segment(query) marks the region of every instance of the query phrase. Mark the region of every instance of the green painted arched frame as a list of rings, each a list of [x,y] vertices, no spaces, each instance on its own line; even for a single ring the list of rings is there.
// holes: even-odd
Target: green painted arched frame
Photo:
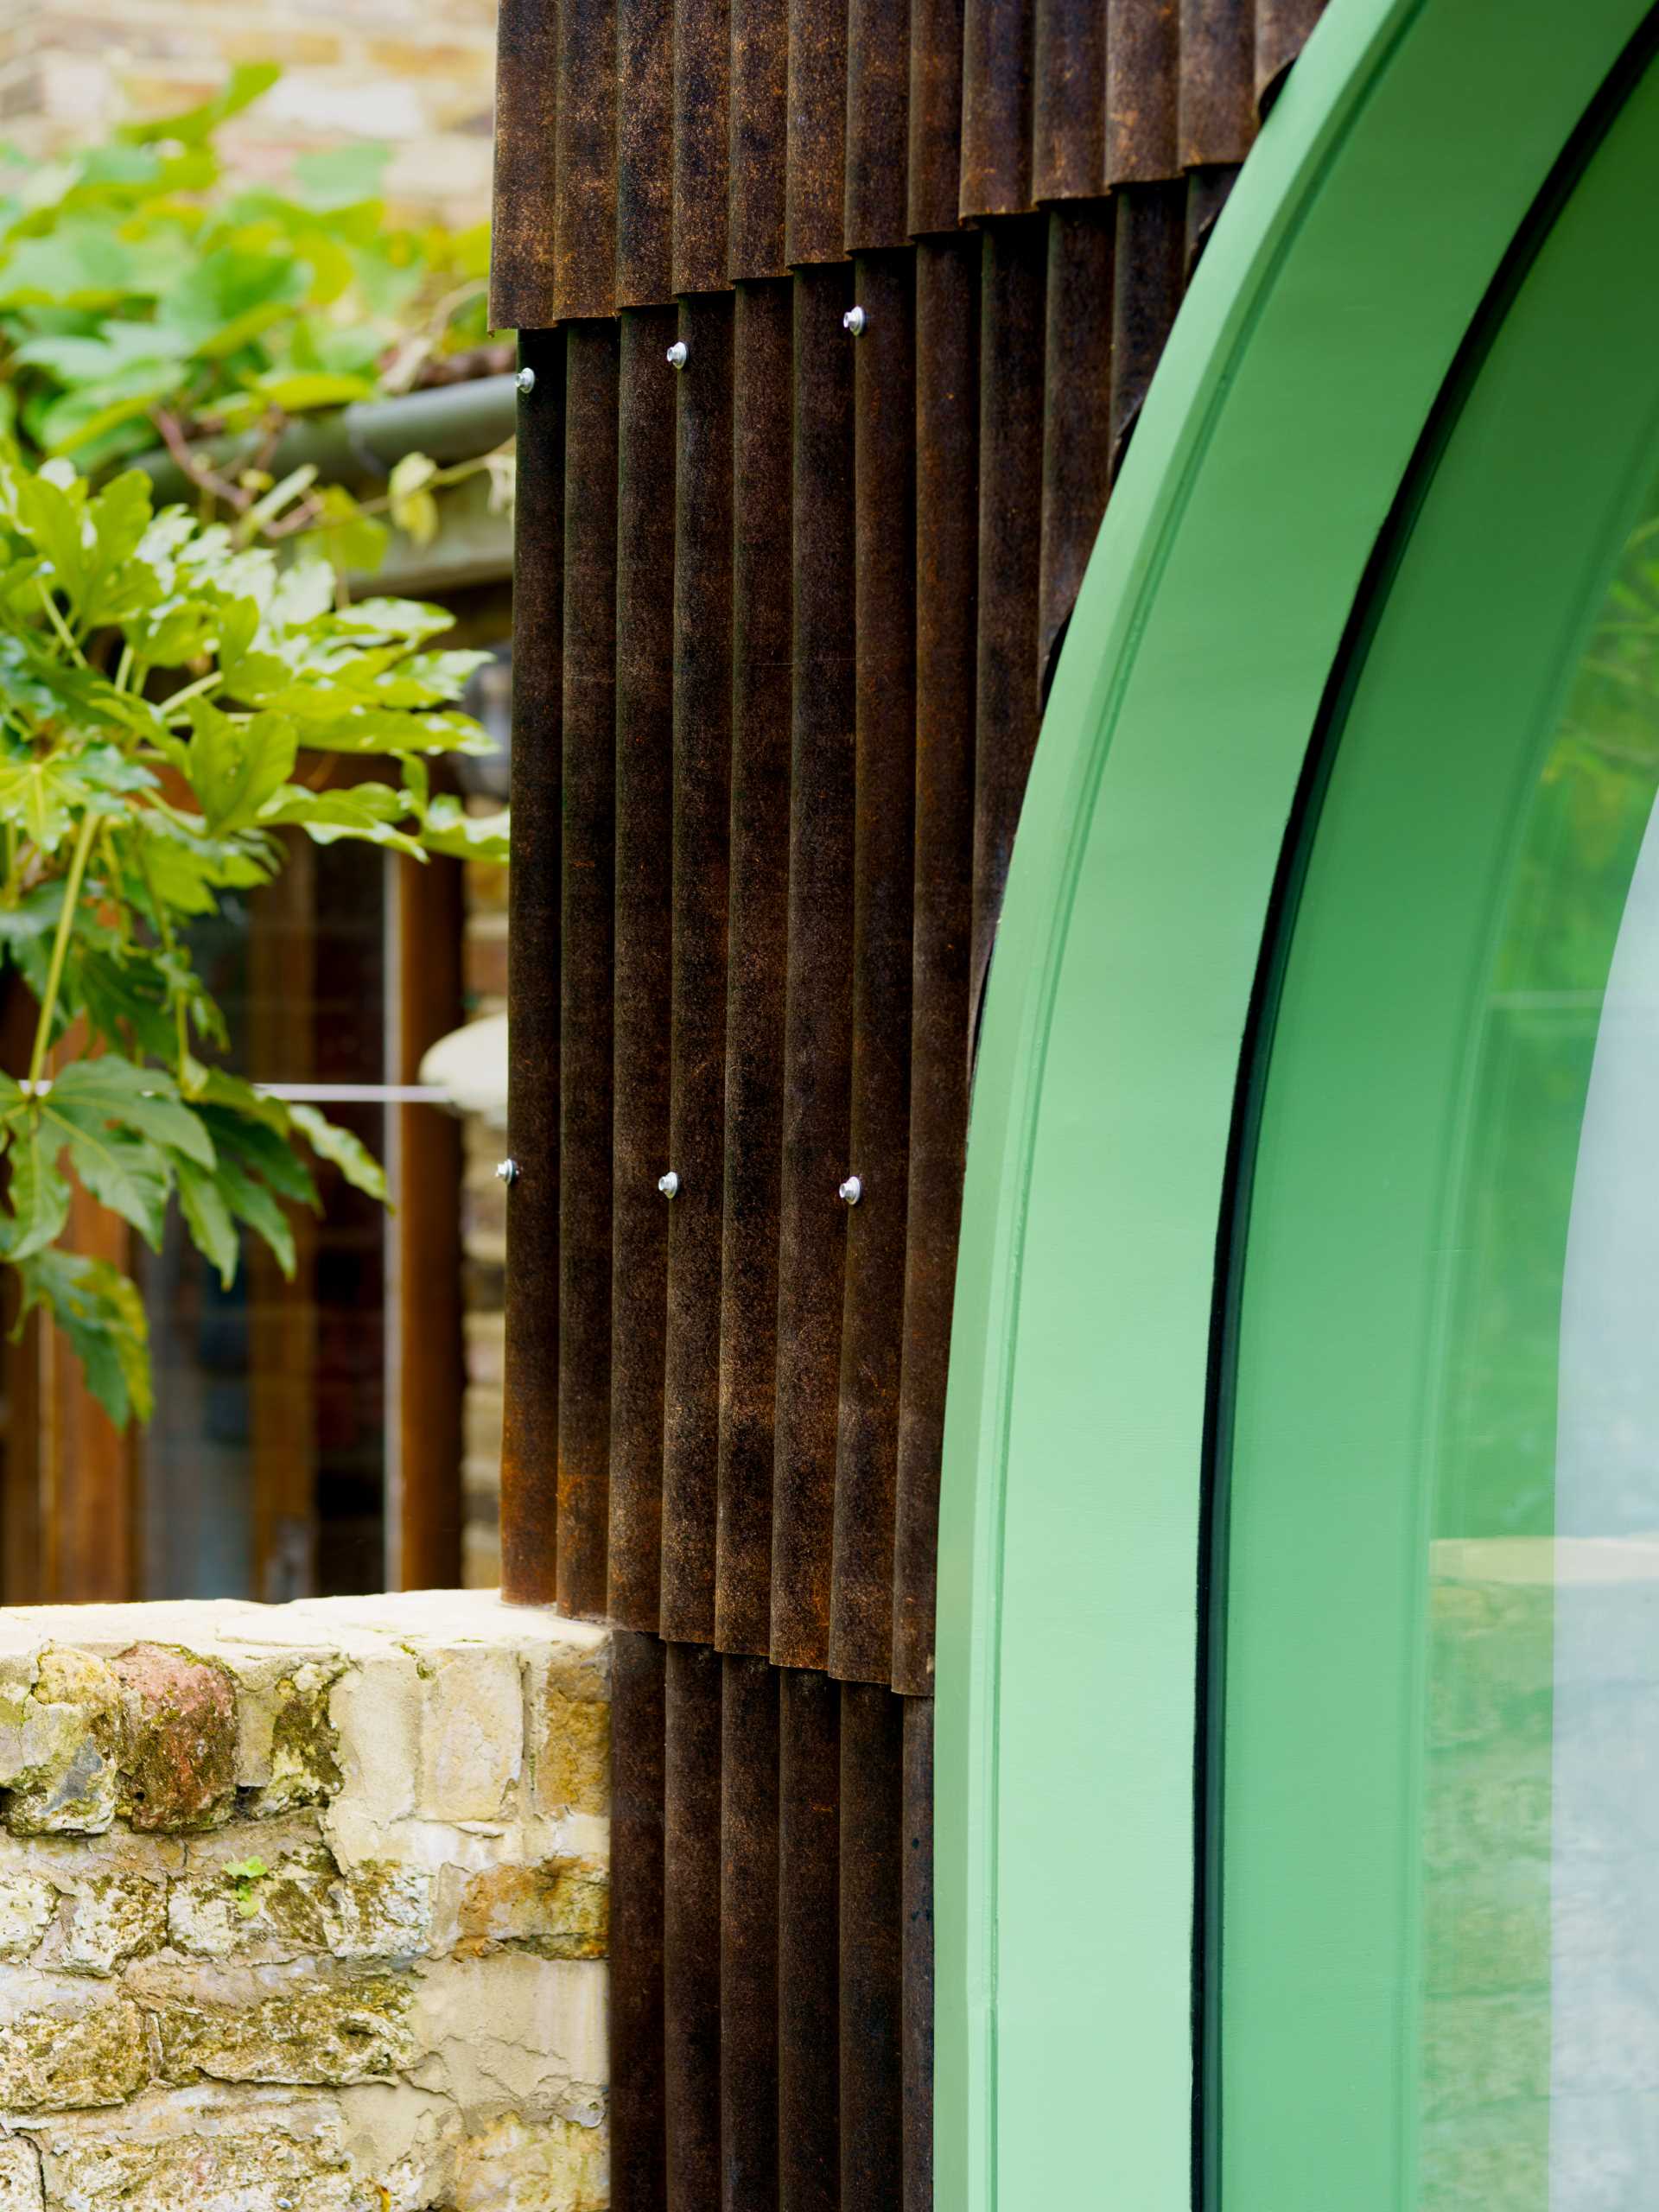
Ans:
[[[1195,1835],[1201,1542],[1221,1237],[1243,1050],[1287,823],[1366,569],[1460,349],[1531,207],[1644,14],[1630,0],[1332,0],[1245,168],[1171,340],[1084,582],[1038,747],[996,950],[976,1074],[956,1314],[941,1523],[938,1776],[938,2198],[953,2212],[1081,2202],[1175,2212],[1193,2196]]]

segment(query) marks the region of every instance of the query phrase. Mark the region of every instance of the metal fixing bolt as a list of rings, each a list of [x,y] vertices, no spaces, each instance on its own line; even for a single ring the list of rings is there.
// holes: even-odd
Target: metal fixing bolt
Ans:
[[[681,1185],[679,1177],[677,1172],[670,1170],[658,1179],[657,1188],[661,1194],[671,1199],[678,1193]]]
[[[868,324],[868,313],[861,305],[855,304],[842,315],[843,328],[855,338],[862,334]]]
[[[688,359],[688,347],[684,340],[677,340],[667,349],[665,359],[668,364],[677,371],[684,368]]]
[[[850,1207],[859,1203],[862,1194],[861,1178],[853,1174],[842,1182],[838,1189],[838,1198]]]
[[[510,1187],[519,1177],[520,1170],[517,1161],[510,1157],[499,1162],[494,1171],[496,1178]]]
[[[518,369],[516,381],[517,390],[521,396],[527,397],[534,391],[537,380],[535,369],[528,365]]]

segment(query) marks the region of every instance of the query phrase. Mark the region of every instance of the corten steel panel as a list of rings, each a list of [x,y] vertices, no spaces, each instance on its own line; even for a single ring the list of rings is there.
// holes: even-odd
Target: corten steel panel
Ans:
[[[906,1699],[903,1715],[903,1837],[901,1882],[903,2004],[902,2034],[903,2123],[902,2212],[930,2212],[932,2198],[933,1974],[933,1757],[934,1705],[931,1697]]]
[[[1039,719],[1036,677],[1039,610],[1047,219],[1036,215],[988,227],[982,265],[979,605],[972,987],[975,1008],[982,991]]]
[[[913,252],[861,256],[855,264],[855,289],[867,320],[855,346],[855,754],[854,978],[849,1163],[862,1188],[848,1217],[834,1516],[830,1669],[840,1677],[884,1684],[891,1679],[893,1536],[904,1288],[910,1090],[915,751],[915,378]]]
[[[855,788],[854,554],[852,397],[854,344],[842,325],[850,298],[849,269],[804,270],[795,277],[793,467],[793,715],[772,1608],[772,1656],[786,1666],[823,1666],[827,1656],[846,1217],[836,1191],[849,1173]]]
[[[501,1458],[503,1593],[520,1602],[551,1603],[556,1594],[559,1299],[560,957],[563,572],[565,531],[565,334],[528,332],[520,341],[520,361],[535,372],[535,391],[519,402],[515,538],[512,797],[514,861],[509,876],[510,1149],[519,1170],[507,1193],[505,1414]]]
[[[504,0],[498,16],[493,207],[489,313],[496,329],[534,331],[553,321],[554,207],[556,194],[558,87],[558,13],[556,0]]]
[[[611,2101],[611,2212],[663,2212],[665,2198],[664,1999],[665,1651],[653,1637],[621,1631],[613,1638],[609,2010]]]
[[[555,319],[609,316],[615,307],[616,162],[616,81],[614,66],[594,67],[595,54],[614,57],[616,36],[616,0],[558,0],[560,67],[556,174],[553,313]]]
[[[1118,469],[1185,289],[1186,186],[1178,182],[1123,188],[1116,197],[1115,270],[1111,361],[1111,448],[1113,474]]]
[[[639,1630],[658,1625],[669,1205],[657,1189],[670,1153],[669,1032],[671,941],[676,383],[664,358],[677,333],[677,311],[671,307],[625,313],[620,321],[618,497],[613,1188],[608,1605],[612,1619]]]
[[[893,1685],[904,1692],[931,1690],[938,1500],[948,1354],[969,1098],[979,461],[979,239],[968,236],[918,247],[916,272],[917,504],[915,900],[909,1179],[893,1586]]]
[[[1097,197],[1104,188],[1106,100],[1106,12],[1100,0],[1036,0],[1034,64],[1033,197],[1039,200]]]
[[[1179,61],[1178,0],[1108,0],[1105,181],[1113,186],[1129,181],[1170,178],[1179,174],[1178,126]]]
[[[908,243],[907,194],[908,111],[910,64],[908,0],[849,0],[844,244],[853,252],[901,246]]]
[[[963,40],[960,214],[965,219],[1024,212],[1031,206],[1033,105],[1032,90],[1034,0],[966,0]]]
[[[664,1451],[662,1631],[665,1636],[712,1642],[716,1529],[721,1275],[732,664],[732,297],[728,293],[682,302],[679,330],[689,356],[678,376],[675,626],[671,1111],[669,1164],[681,1180],[669,1207],[669,1302]]]
[[[849,1682],[842,1690],[840,1845],[840,2152],[842,2212],[889,2212],[902,2187],[903,2007],[902,1860],[904,1850],[903,1700],[881,1686]]]
[[[606,1606],[610,1440],[613,1122],[613,842],[616,670],[618,327],[613,321],[574,323],[568,331],[566,538],[563,658],[563,819],[561,950],[560,1287],[557,1588],[560,1605],[572,1615],[602,1614]]]
[[[779,2212],[837,2212],[839,2202],[839,1912],[840,1690],[821,1673],[784,1669],[779,1685]]]
[[[1323,12],[1324,0],[1255,0],[1255,86],[1259,112],[1265,113],[1285,74]]]
[[[664,1842],[665,1893],[664,1961],[667,2212],[719,2212],[721,2189],[721,1658],[702,1645],[670,1643],[666,1649]]]
[[[721,1276],[717,1529],[715,1642],[722,1650],[766,1654],[770,1645],[772,1535],[791,778],[791,286],[785,281],[737,288],[734,333],[734,574],[732,776],[725,1123],[724,1237]]]
[[[721,2212],[772,2212],[777,2203],[779,1795],[779,1672],[762,1659],[738,1656],[724,1661],[721,1776]]]
[[[674,109],[673,54],[674,0],[617,0],[617,62],[616,301],[619,307],[666,305],[672,296],[673,200],[671,155]]]
[[[785,192],[785,259],[791,266],[843,259],[847,41],[847,0],[787,0],[789,29]]]
[[[1179,107],[1179,150],[1182,166],[1242,162],[1254,137],[1256,117],[1255,97],[1255,10],[1251,0],[1180,0],[1181,75]]]
[[[908,168],[908,227],[913,236],[953,232],[957,229],[960,194],[963,0],[911,0]]]
[[[1044,696],[1105,506],[1109,486],[1114,228],[1114,204],[1098,201],[1056,208],[1049,218],[1042,495],[1041,588],[1037,664]]]
[[[730,69],[730,33],[727,0],[674,0],[674,64],[673,261],[675,292],[682,294],[721,289],[728,284],[728,151]]]
[[[732,280],[777,277],[785,274],[785,176],[788,99],[788,17],[776,0],[731,0],[731,72],[729,143],[730,190],[728,269]]]
[[[1238,173],[1236,166],[1216,165],[1196,168],[1189,174],[1185,217],[1185,278],[1189,284],[1193,271],[1212,232]]]

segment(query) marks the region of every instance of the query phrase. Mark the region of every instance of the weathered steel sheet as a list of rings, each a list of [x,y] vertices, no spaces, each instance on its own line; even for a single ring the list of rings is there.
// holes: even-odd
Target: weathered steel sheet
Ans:
[[[721,1959],[721,2212],[773,2212],[778,2202],[779,1877],[779,1674],[763,1659],[737,1656],[725,1659],[722,1713]]]
[[[1107,88],[1106,11],[1100,0],[1036,0],[1034,41],[1034,100],[1033,197],[1039,200],[1098,197],[1104,185]]]
[[[1116,196],[1111,370],[1111,450],[1113,475],[1119,467],[1180,301],[1185,281],[1187,187],[1183,181],[1123,188]]]
[[[914,1694],[931,1691],[938,1482],[969,1096],[979,513],[979,239],[968,236],[918,246],[916,268],[917,475],[915,882],[909,1173],[893,1604],[893,1681]]]
[[[492,325],[498,329],[534,331],[552,322],[553,210],[556,194],[559,62],[556,6],[549,0],[503,0],[498,17],[490,312]]]
[[[916,407],[913,252],[863,255],[855,264],[855,288],[864,321],[855,343],[855,772],[851,1090],[849,1165],[860,1189],[848,1212],[834,1510],[830,1670],[844,1679],[891,1681],[893,1558],[899,1398],[908,1176],[915,785]]]
[[[1128,181],[1168,178],[1179,174],[1179,0],[1107,0],[1107,102],[1104,184],[1116,186]]]
[[[1033,110],[1032,79],[1034,37],[1034,0],[966,0],[963,36],[960,213],[964,219],[1024,213],[1031,207]]]
[[[712,1643],[717,1507],[720,1324],[721,1286],[732,672],[732,300],[729,293],[696,296],[681,302],[679,330],[687,360],[678,374],[677,518],[674,582],[675,626],[671,1104],[669,1167],[679,1185],[669,1205],[669,1301],[664,1450],[662,1633]]]
[[[931,1697],[906,1699],[903,1717],[903,1810],[901,1886],[903,2001],[902,2038],[903,2120],[902,2212],[929,2212],[933,2201],[932,2128],[934,1934],[933,1929],[933,1789],[934,1704]]]
[[[617,0],[616,91],[617,162],[615,291],[618,308],[666,305],[673,292],[673,171],[664,150],[673,143],[675,0]]]
[[[839,2039],[840,1690],[821,1672],[783,1670],[779,1685],[779,2212],[838,2212],[840,2202]]]
[[[914,238],[957,231],[960,200],[963,0],[911,0],[908,112],[908,228]]]
[[[731,0],[728,275],[734,281],[785,276],[785,164],[787,137],[789,26],[786,10],[774,0]]]
[[[658,1627],[669,1208],[657,1185],[670,1156],[670,1000],[666,984],[671,961],[676,385],[664,357],[677,334],[677,312],[672,307],[628,311],[620,317],[619,427],[615,778],[614,1104],[608,1608],[611,1618],[637,1630]]]
[[[909,243],[907,177],[910,82],[908,0],[849,0],[847,102],[843,244],[849,253],[903,246]]]
[[[614,67],[594,68],[595,54],[614,54],[616,47],[616,0],[557,0],[559,64],[555,198],[551,213],[554,233],[552,319],[609,316],[615,308],[617,174],[617,83]]]
[[[1251,0],[1181,0],[1179,32],[1181,66],[1178,125],[1179,158],[1183,167],[1242,162],[1254,137],[1256,118],[1255,94],[1255,10]]]
[[[1116,203],[1109,200],[1057,206],[1049,219],[1042,486],[1040,589],[1037,671],[1043,697],[1103,512],[1109,486]]]
[[[667,2212],[719,2212],[721,2199],[721,1857],[722,1660],[704,1645],[670,1643],[665,1652],[664,1990]]]
[[[764,1654],[770,1650],[772,1501],[790,833],[791,676],[791,286],[785,281],[738,287],[734,334],[734,534],[731,830],[715,1640],[722,1650]]]
[[[848,22],[846,0],[787,0],[788,41],[785,194],[785,261],[791,266],[843,259]]]
[[[731,54],[728,0],[675,0],[674,34],[673,279],[677,295],[720,290],[728,283],[728,147]]]
[[[902,2036],[903,1999],[902,1859],[904,1842],[903,1701],[881,1688],[849,1682],[842,1690],[840,1834],[840,2153],[842,2212],[890,2212],[902,2184],[903,2096]]]
[[[619,1630],[612,1647],[612,1705],[609,2025],[613,2093],[610,2114],[612,2212],[664,2212],[665,2184],[664,2000],[665,1648],[653,1637]]]
[[[510,1148],[518,1173],[507,1192],[507,1251],[505,1329],[507,1370],[501,1467],[502,1569],[505,1594],[521,1602],[551,1603],[556,1595],[559,1334],[561,855],[563,581],[565,535],[565,333],[528,332],[520,341],[520,363],[534,374],[534,389],[519,404],[518,498],[515,511],[515,634],[512,787],[515,861],[509,877]]]
[[[853,341],[842,325],[851,300],[850,270],[836,266],[800,271],[794,282],[793,713],[772,1608],[772,1656],[789,1667],[823,1665],[828,1644],[846,1211],[836,1192],[854,1166],[849,1157],[851,1038],[855,775]]]

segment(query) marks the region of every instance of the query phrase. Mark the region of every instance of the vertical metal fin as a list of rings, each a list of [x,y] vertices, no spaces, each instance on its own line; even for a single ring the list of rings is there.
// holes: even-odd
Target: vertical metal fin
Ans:
[[[779,1863],[779,1673],[762,1659],[732,1656],[723,1662],[721,1827],[721,2212],[773,2212],[778,2202]]]
[[[856,758],[852,1087],[849,1165],[862,1185],[860,1203],[849,1209],[836,1454],[830,1669],[839,1676],[870,1682],[890,1681],[894,1522],[901,1357],[908,1173],[915,780],[915,512],[916,399],[912,253],[861,256],[854,287],[869,320],[856,342],[855,403]]]
[[[501,1483],[503,1594],[520,1603],[551,1603],[556,1593],[559,1335],[561,858],[563,582],[565,533],[565,333],[530,330],[520,340],[520,360],[536,375],[532,400],[520,403],[515,536],[512,796],[515,863],[509,876],[510,1139],[520,1173],[508,1192],[505,1402]]]
[[[903,2088],[902,1863],[904,1848],[903,1700],[875,1684],[849,1683],[842,1686],[841,1717],[840,2017],[841,2212],[889,2212],[903,2184]]]
[[[907,222],[912,237],[957,232],[960,201],[962,106],[962,66],[964,0],[911,0]]]
[[[719,2212],[721,2190],[721,1659],[701,1644],[669,1643],[666,1653],[664,1797],[665,1891],[664,1959],[667,2212]]]
[[[1125,188],[1117,194],[1111,370],[1111,466],[1116,477],[1184,290],[1187,187],[1179,181]]]
[[[680,295],[722,289],[728,282],[730,34],[728,0],[674,0],[674,154],[673,250],[674,290]]]
[[[1036,674],[1044,693],[1106,505],[1110,476],[1110,412],[1114,276],[1114,202],[1059,206],[1049,217],[1042,501],[1041,594]]]
[[[1254,138],[1256,122],[1255,95],[1255,12],[1252,0],[1181,0],[1179,32],[1181,69],[1179,109],[1179,152],[1182,167],[1243,161]]]
[[[1036,0],[1034,76],[1035,79],[1033,198],[1040,200],[1099,196],[1104,185],[1107,86],[1106,10],[1101,0]]]
[[[903,1829],[901,1883],[903,2004],[902,2043],[903,2120],[902,2212],[931,2212],[933,2198],[933,1773],[934,1706],[931,1697],[906,1699],[903,1714]]]
[[[721,1314],[718,1498],[715,1640],[720,1649],[765,1654],[769,1649],[791,779],[791,290],[788,282],[741,286],[736,292],[734,354],[734,580],[733,709],[724,1218]]]
[[[606,1609],[610,1422],[614,772],[618,332],[613,321],[574,323],[568,331],[561,1007],[561,1169],[557,1599],[575,1616],[602,1614]]]
[[[616,296],[619,308],[666,305],[672,294],[673,171],[673,0],[617,0],[617,78]]]
[[[785,1671],[780,1678],[779,1767],[779,2212],[838,2212],[840,2200],[839,2099],[838,1881],[840,1770],[838,1687],[821,1673]]]
[[[672,307],[626,312],[621,319],[618,511],[613,1197],[609,1522],[609,1611],[613,1619],[634,1630],[658,1627],[669,1206],[657,1188],[670,1156],[669,976],[671,941],[676,382],[664,359],[678,327]]]
[[[728,159],[730,175],[728,275],[734,281],[785,276],[785,162],[788,106],[788,17],[779,0],[730,0],[731,73]]]
[[[907,175],[910,79],[909,0],[849,0],[844,244],[849,253],[904,246],[909,243]]]
[[[664,1999],[665,1648],[653,1637],[618,1630],[612,1643],[612,1717],[609,2020],[611,2068],[611,2212],[664,2212],[666,2130],[664,2110]]]
[[[531,333],[544,328],[554,321],[553,287],[559,60],[557,0],[503,0],[498,18],[493,194],[489,310],[493,327]]]
[[[664,1635],[712,1642],[716,1526],[724,1131],[728,898],[732,685],[732,298],[721,293],[682,302],[679,328],[689,358],[679,377],[675,587],[671,1166],[680,1186],[670,1206],[668,1325],[664,1455],[662,1625]]]
[[[789,31],[787,92],[785,260],[791,267],[844,258],[844,189],[848,22],[846,0],[787,0]]]
[[[836,1192],[849,1171],[855,784],[852,351],[841,319],[851,299],[846,269],[802,270],[794,279],[793,721],[772,1605],[772,1657],[788,1666],[823,1666],[827,1655],[846,1215]]]
[[[559,0],[559,78],[553,316],[558,319],[609,316],[615,309],[617,149],[617,86],[614,65],[595,69],[591,58],[597,53],[613,58],[616,49],[616,0]]]
[[[1179,0],[1107,0],[1107,107],[1104,184],[1113,187],[1127,181],[1167,178],[1179,175]]]
[[[962,142],[959,211],[963,219],[1026,212],[1032,201],[1033,0],[966,0],[963,68]]]

